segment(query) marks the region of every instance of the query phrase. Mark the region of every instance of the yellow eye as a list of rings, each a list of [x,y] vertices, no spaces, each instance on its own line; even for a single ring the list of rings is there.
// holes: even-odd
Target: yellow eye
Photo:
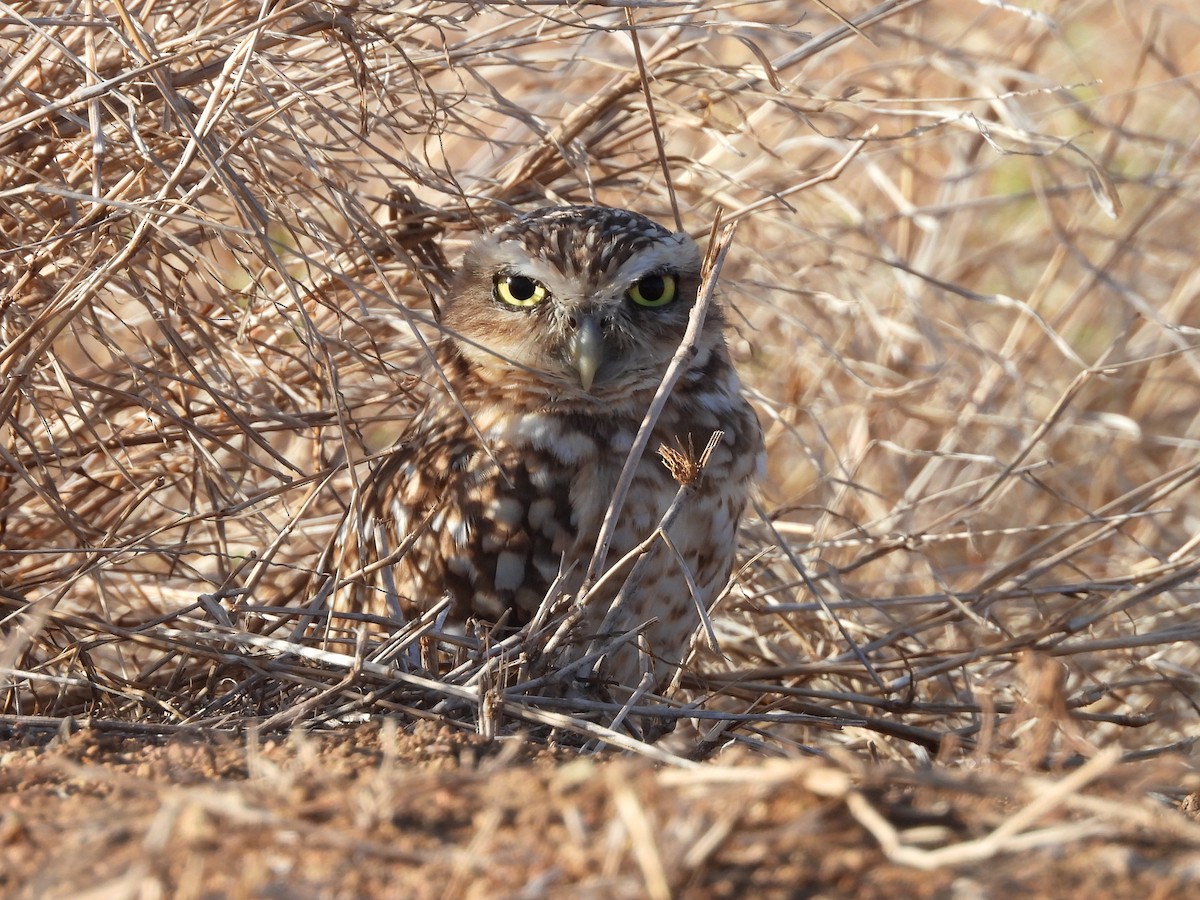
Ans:
[[[531,308],[542,302],[548,295],[547,289],[537,281],[528,277],[520,275],[502,275],[496,277],[494,284],[494,296],[499,300],[507,305],[521,308]]]
[[[631,287],[627,293],[628,298],[640,306],[650,308],[664,307],[676,298],[676,278],[669,274],[654,274],[642,278]]]

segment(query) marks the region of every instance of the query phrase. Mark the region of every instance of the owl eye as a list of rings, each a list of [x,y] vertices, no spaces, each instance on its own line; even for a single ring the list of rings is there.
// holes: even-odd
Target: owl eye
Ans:
[[[664,307],[676,298],[676,278],[669,274],[654,274],[645,277],[636,282],[627,292],[627,297],[637,305],[648,308]]]
[[[542,284],[531,278],[520,275],[497,275],[494,284],[494,296],[500,301],[507,305],[522,308],[531,308],[542,302],[548,295],[548,291]]]

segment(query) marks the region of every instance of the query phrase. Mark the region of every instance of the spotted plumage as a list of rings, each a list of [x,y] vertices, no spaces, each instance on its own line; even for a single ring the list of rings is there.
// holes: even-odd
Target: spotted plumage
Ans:
[[[373,537],[375,557],[395,559],[374,572],[392,612],[410,612],[449,596],[452,616],[522,624],[536,613],[554,579],[566,594],[578,593],[618,479],[644,415],[683,336],[700,281],[700,257],[694,242],[629,211],[576,206],[537,210],[520,217],[470,246],[443,305],[440,322],[446,336],[438,348],[427,401],[395,448],[373,471],[363,488],[363,533]],[[660,687],[684,657],[699,620],[697,604],[710,605],[724,587],[733,565],[738,523],[763,453],[761,432],[726,352],[720,308],[712,306],[692,357],[661,416],[635,474],[607,559],[614,564],[653,534],[680,486],[656,451],[661,445],[697,455],[716,431],[722,433],[700,481],[669,529],[670,546],[659,538],[628,602],[606,628],[615,634],[644,626],[641,653],[631,646],[611,654],[597,674],[616,684],[635,686],[647,670]],[[592,595],[580,629],[593,639],[623,578],[615,577]]]

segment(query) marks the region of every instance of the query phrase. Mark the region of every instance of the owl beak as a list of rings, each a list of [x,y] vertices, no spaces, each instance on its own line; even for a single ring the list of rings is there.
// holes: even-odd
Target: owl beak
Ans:
[[[580,383],[585,391],[590,391],[596,373],[604,360],[603,332],[599,323],[592,316],[584,316],[579,319],[577,328],[568,340],[567,348],[569,361],[579,374]]]

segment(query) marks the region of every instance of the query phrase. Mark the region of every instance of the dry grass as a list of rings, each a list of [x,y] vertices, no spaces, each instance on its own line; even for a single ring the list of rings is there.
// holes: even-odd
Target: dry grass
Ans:
[[[0,888],[12,897],[224,897],[229,896],[475,898],[495,897],[858,897],[1035,896],[1170,897],[1194,894],[1200,827],[1145,795],[1146,786],[1179,778],[1179,764],[1118,765],[1116,752],[1104,752],[1063,779],[993,767],[912,770],[871,764],[863,758],[770,760],[751,755],[690,771],[627,759],[570,758],[555,767],[527,759],[532,744],[507,741],[495,756],[476,738],[426,724],[401,730],[387,723],[339,730],[319,740],[295,732],[286,739],[148,744],[144,740],[86,729],[50,747],[7,752],[0,785],[15,801],[2,821],[6,840],[0,844]],[[38,806],[57,815],[29,815]]]
[[[1197,727],[1200,422],[1200,283],[1195,276],[1199,25],[1186,4],[1057,3],[1046,13],[988,3],[837,3],[861,34],[815,4],[799,23],[789,2],[714,7],[655,1],[632,7],[427,3],[418,6],[86,3],[0,5],[0,604],[4,608],[3,711],[11,722],[46,716],[203,728],[318,726],[387,711],[496,735],[539,726],[670,760],[672,753],[607,728],[619,710],[547,698],[509,680],[524,635],[499,646],[468,639],[432,677],[418,663],[438,631],[432,615],[383,640],[327,608],[337,569],[336,533],[367,459],[402,433],[448,265],[471,235],[514,210],[562,200],[627,205],[703,236],[718,213],[739,227],[721,277],[739,364],[768,432],[771,470],[743,535],[745,567],[713,616],[722,652],[700,651],[686,674],[710,748],[732,740],[767,754],[866,752],[905,766],[929,760],[1071,766],[1113,747],[1131,760],[1192,746]]]

